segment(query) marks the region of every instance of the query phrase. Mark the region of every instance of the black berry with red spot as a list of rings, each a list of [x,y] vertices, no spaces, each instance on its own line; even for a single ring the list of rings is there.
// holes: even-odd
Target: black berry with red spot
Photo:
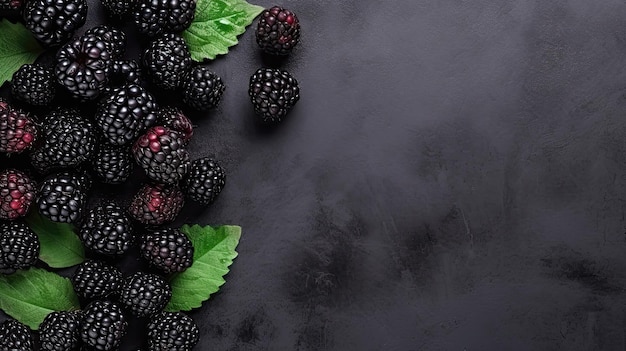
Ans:
[[[181,109],[175,107],[167,106],[160,109],[158,113],[158,124],[162,126],[167,127],[179,133],[184,143],[187,144],[190,140],[193,135],[193,125],[191,121]]]
[[[263,51],[269,54],[276,55],[286,55],[290,53],[295,46],[299,43],[301,31],[299,21],[295,13],[289,10],[279,6],[275,6],[262,12],[256,30],[256,41]]]
[[[184,204],[184,196],[182,192],[178,187],[159,184],[144,184],[133,198],[129,208],[129,212],[132,218],[145,225],[152,226],[156,226],[172,222],[180,212]]]
[[[26,113],[18,109],[13,108],[6,100],[0,98],[0,152],[10,154],[19,154],[32,148],[37,138],[38,132],[38,128],[36,122]]]
[[[36,191],[36,186],[34,181],[25,173],[16,169],[7,169],[0,172],[0,220],[12,220],[26,215],[35,199]]]
[[[174,184],[181,180],[183,176],[187,173],[190,162],[189,154],[185,147],[185,142],[181,134],[169,128],[162,126],[156,126],[149,129],[145,134],[141,135],[133,145],[132,150],[133,155],[136,161],[145,172],[148,177],[158,182],[168,184]]]

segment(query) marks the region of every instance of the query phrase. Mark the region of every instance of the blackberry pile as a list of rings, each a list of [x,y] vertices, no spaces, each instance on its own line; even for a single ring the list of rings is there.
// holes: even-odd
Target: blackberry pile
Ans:
[[[167,278],[193,266],[194,245],[181,230],[170,226],[188,202],[208,207],[217,200],[226,183],[226,173],[221,163],[211,157],[192,157],[189,151],[194,139],[193,112],[217,109],[226,89],[223,79],[206,66],[192,61],[190,49],[180,33],[190,26],[195,16],[196,0],[99,0],[107,14],[117,22],[130,21],[145,38],[145,48],[139,57],[128,57],[126,33],[116,25],[105,24],[83,29],[88,9],[87,0],[0,0],[0,10],[19,11],[26,27],[43,46],[53,51],[52,61],[23,65],[13,75],[9,85],[11,100],[0,99],[0,160],[11,159],[11,167],[0,167],[0,274],[10,274],[38,265],[43,242],[27,224],[33,215],[40,220],[73,225],[85,249],[87,260],[75,267],[70,280],[81,304],[81,310],[51,312],[40,325],[37,338],[27,327],[13,319],[0,325],[0,350],[33,350],[36,339],[41,350],[116,350],[122,345],[130,323],[137,319],[144,319],[147,350],[192,350],[199,340],[198,327],[188,315],[163,311],[173,295]],[[290,73],[279,69],[261,68],[250,77],[248,94],[260,122],[274,123],[282,121],[299,100],[299,83]],[[285,56],[291,53],[300,40],[300,25],[295,13],[280,6],[263,11],[256,29],[256,41],[264,54]],[[95,201],[91,193],[104,187],[128,195],[128,202]],[[127,272],[120,269],[121,257],[136,254],[139,271]],[[172,95],[177,103],[160,104],[159,96]]]

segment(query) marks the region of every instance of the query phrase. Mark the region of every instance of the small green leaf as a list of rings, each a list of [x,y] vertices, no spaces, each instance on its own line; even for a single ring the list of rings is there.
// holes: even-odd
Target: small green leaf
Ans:
[[[85,257],[84,249],[82,243],[74,231],[74,227],[70,224],[53,222],[42,216],[35,210],[25,219],[29,226],[39,237],[41,247],[39,259],[53,268],[64,268],[73,266],[84,261]]]
[[[209,226],[190,225],[184,225],[180,228],[190,239],[194,247],[194,253],[193,264],[186,271],[173,275],[170,280],[172,291],[172,297],[165,309],[169,311],[186,311],[200,307],[203,302],[209,299],[210,295],[218,291],[219,287],[225,283],[223,276],[229,272],[229,268],[237,254],[235,250],[241,236],[241,226],[222,226],[214,228]]]
[[[14,72],[18,70],[23,64],[33,63],[44,50],[32,35],[29,30],[25,28],[23,24],[19,23],[12,23],[5,19],[0,20],[0,86],[11,79]]]
[[[185,30],[182,34],[190,49],[193,60],[198,61],[202,61],[206,58],[213,59],[218,55],[228,53],[228,48],[238,43],[237,35],[238,36],[245,32],[245,28],[263,11],[263,7],[251,4],[243,0],[198,0],[196,7],[196,12],[195,17],[189,28]]]
[[[35,330],[47,315],[54,311],[66,311],[79,309],[80,305],[70,280],[55,273],[38,268],[31,268],[27,270],[21,270],[9,275],[0,275],[0,309],[14,318]]]

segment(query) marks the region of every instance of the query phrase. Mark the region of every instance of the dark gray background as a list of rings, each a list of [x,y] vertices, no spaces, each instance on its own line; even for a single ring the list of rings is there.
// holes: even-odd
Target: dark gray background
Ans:
[[[244,228],[238,256],[222,289],[192,315],[202,329],[198,350],[433,350],[626,350],[624,295],[626,272],[625,240],[626,132],[624,122],[626,107],[626,3],[617,0],[487,1],[438,0],[372,1],[368,0],[316,1],[293,0],[280,3],[296,12],[303,26],[302,41],[293,54],[278,66],[290,71],[301,83],[301,100],[282,126],[269,131],[256,126],[247,93],[248,78],[258,67],[277,64],[261,57],[250,29],[228,55],[209,64],[227,83],[221,107],[205,116],[194,116],[198,127],[190,147],[193,157],[215,156],[228,171],[227,185],[219,200],[208,209],[186,208],[178,222],[240,225]],[[91,16],[96,23],[102,15],[97,3]],[[257,0],[258,5],[271,6],[274,2]]]

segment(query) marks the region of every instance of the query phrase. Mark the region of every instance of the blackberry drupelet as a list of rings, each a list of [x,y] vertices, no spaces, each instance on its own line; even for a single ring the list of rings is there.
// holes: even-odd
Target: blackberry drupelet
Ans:
[[[130,219],[124,210],[118,205],[114,203],[103,203],[92,209],[86,217],[81,226],[79,231],[79,235],[85,248],[97,253],[105,255],[120,255],[126,252],[131,246],[134,240],[134,231]]]
[[[72,276],[71,281],[77,296],[86,301],[109,298],[113,296],[117,296],[121,287],[122,281],[122,274],[120,270],[113,266],[99,260],[89,259],[80,264]]]
[[[10,154],[18,154],[32,148],[37,138],[38,132],[38,128],[36,122],[26,113],[9,105],[6,100],[0,98],[0,152]]]
[[[218,162],[208,157],[193,160],[189,171],[183,180],[182,189],[185,196],[196,202],[206,205],[213,203],[220,193],[225,185],[225,172]]]
[[[182,138],[184,143],[187,144],[190,140],[193,135],[193,125],[191,121],[184,113],[181,109],[174,107],[168,106],[160,109],[158,113],[157,123],[162,126],[169,128],[179,133]]]
[[[191,68],[191,55],[188,47],[184,39],[179,35],[170,33],[166,33],[151,42],[143,54],[143,66],[149,79],[157,86],[165,90],[173,90],[179,87],[182,83],[185,76]]]
[[[269,54],[276,55],[288,55],[299,42],[301,31],[299,21],[295,13],[279,6],[275,6],[271,8],[264,10],[261,14],[256,30],[256,41],[263,51]]]
[[[79,174],[67,171],[63,171],[58,173],[50,175],[41,183],[37,196],[37,207],[40,213],[45,217],[55,222],[74,223],[80,218],[87,199],[88,186],[85,182],[84,178]]]
[[[191,351],[199,341],[199,330],[195,322],[188,316],[180,312],[162,312],[152,318],[147,327],[148,331],[148,346],[151,351]]]
[[[140,253],[150,266],[154,267],[166,274],[184,271],[192,265],[194,252],[194,248],[191,242],[185,234],[176,228],[165,228],[146,233],[141,239]]]
[[[116,18],[123,18],[131,14],[131,11],[134,10],[138,2],[135,0],[100,0],[105,10],[111,17]]]
[[[218,105],[225,89],[225,86],[220,77],[205,66],[195,66],[189,73],[182,86],[183,94],[183,102],[189,106],[197,110],[204,111],[208,110]]]
[[[145,183],[133,198],[129,208],[129,212],[132,218],[143,224],[150,226],[156,226],[168,223],[173,221],[179,213],[184,204],[184,196],[181,190],[174,186],[170,186],[159,184],[153,185]]]
[[[35,106],[49,106],[56,94],[56,81],[52,69],[39,64],[23,64],[13,75],[11,81],[11,92],[13,97],[28,104]]]
[[[0,350],[15,351],[34,351],[34,338],[29,328],[25,325],[16,320],[10,319],[3,322],[0,326]]]
[[[113,63],[110,76],[109,83],[103,93],[105,97],[111,94],[116,90],[130,84],[141,85],[141,69],[139,63],[135,60],[118,60]]]
[[[252,75],[250,79],[249,91],[248,91],[256,113],[264,123],[273,123],[280,122],[294,106],[300,98],[298,81],[288,72],[281,69],[261,68]]]
[[[110,43],[96,35],[85,35],[66,44],[58,50],[56,57],[55,73],[59,84],[65,88],[72,96],[81,100],[95,100],[108,84],[113,58]]]
[[[85,23],[88,6],[86,0],[30,0],[26,3],[23,14],[26,27],[31,31],[34,37],[47,47],[59,46],[69,40],[77,29]]]
[[[0,172],[0,220],[12,220],[27,215],[35,198],[35,182],[25,173],[16,169],[5,169]]]
[[[40,243],[36,234],[24,223],[20,221],[9,221],[7,222],[0,222],[0,273],[6,274],[10,274],[19,269],[25,269],[30,267],[35,264],[39,256],[40,248]]]
[[[110,53],[112,60],[120,59],[124,54],[126,47],[126,34],[121,30],[115,27],[107,25],[99,25],[89,29],[85,32],[84,36],[96,36],[105,41],[108,46],[108,50]]]
[[[39,326],[40,348],[43,351],[77,351],[80,345],[80,332],[79,327],[82,316],[82,311],[56,311],[48,314]]]
[[[94,301],[88,305],[84,310],[80,325],[80,333],[82,342],[92,349],[102,351],[115,350],[120,346],[122,338],[126,333],[128,328],[128,323],[119,305],[113,302],[107,301]]]
[[[76,167],[89,159],[92,154],[95,147],[96,139],[92,123],[86,118],[80,115],[79,110],[69,109],[57,109],[47,114],[44,118],[42,125],[42,134],[43,144],[30,154],[31,162],[36,169],[43,173],[53,169]]]
[[[97,146],[93,156],[90,161],[93,172],[97,179],[103,183],[112,184],[120,184],[126,181],[131,174],[135,163],[130,152],[130,148],[126,146],[111,145],[104,141],[102,141]]]
[[[170,300],[172,293],[171,288],[167,281],[159,275],[141,272],[136,272],[132,276],[125,278],[121,291],[119,300],[121,305],[131,312],[135,317],[148,317],[161,312]]]
[[[173,184],[179,181],[187,173],[190,163],[189,154],[184,146],[185,142],[180,134],[166,127],[160,126],[156,126],[149,129],[145,134],[141,135],[133,145],[132,150],[133,155],[136,161],[143,169],[149,178],[161,183]]]
[[[133,141],[146,129],[151,126],[156,122],[158,107],[155,99],[147,90],[140,86],[135,84],[131,84],[122,88],[114,90],[111,94],[106,96],[99,102],[95,118],[96,123],[102,133],[109,143],[116,145],[126,145]]]

